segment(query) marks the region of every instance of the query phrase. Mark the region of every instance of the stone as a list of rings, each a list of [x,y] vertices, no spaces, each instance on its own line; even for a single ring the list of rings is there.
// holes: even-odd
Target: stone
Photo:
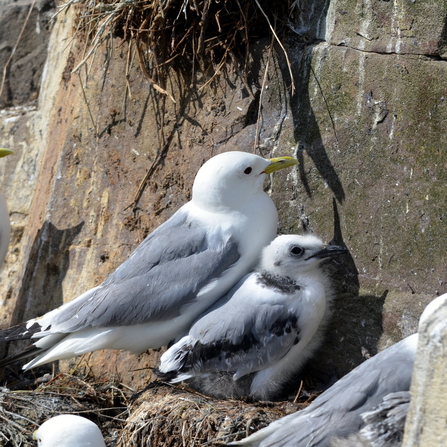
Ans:
[[[402,445],[406,447],[439,446],[445,445],[445,437],[447,426],[446,420],[447,410],[447,384],[445,380],[445,366],[447,362],[447,353],[445,349],[447,342],[447,305],[445,301],[435,312],[421,322],[419,329],[419,339],[417,352],[410,391],[411,399],[406,421],[404,441]]]
[[[2,68],[0,88],[0,108],[24,105],[36,99],[39,91],[43,68],[47,57],[48,42],[50,33],[50,20],[56,10],[53,0],[40,0],[36,1],[26,0],[21,0],[10,3],[4,1],[0,6],[0,64]]]
[[[447,73],[443,59],[445,2],[365,2],[354,7],[350,2],[317,0],[309,9],[309,2],[297,2],[291,34],[284,40],[297,93],[291,94],[290,72],[281,49],[273,51],[264,91],[259,91],[269,56],[269,40],[260,40],[253,47],[253,95],[249,94],[245,81],[231,69],[202,91],[182,71],[172,71],[165,86],[177,103],[157,93],[142,76],[131,45],[117,37],[105,41],[78,74],[71,71],[85,57],[85,43],[77,35],[67,44],[78,9],[74,6],[58,16],[52,32],[37,105],[30,109],[7,109],[2,114],[0,144],[18,152],[0,164],[0,178],[12,189],[8,201],[13,221],[14,240],[4,268],[0,270],[1,322],[4,327],[38,315],[74,298],[106,278],[132,251],[142,239],[189,199],[195,172],[204,161],[220,152],[235,149],[253,151],[258,130],[261,155],[295,155],[301,160],[297,170],[276,175],[267,187],[279,209],[281,234],[313,231],[326,241],[333,237],[335,225],[352,256],[347,266],[333,265],[340,292],[324,350],[308,367],[323,387],[370,356],[416,330],[416,322],[426,303],[447,289],[444,256],[446,193],[445,121],[447,117],[444,82]],[[140,357],[118,352],[101,352],[82,358],[99,375],[113,376],[139,390],[151,379],[150,368],[156,365],[160,352],[143,353]],[[79,358],[62,364],[62,369],[77,365]],[[339,210],[336,216],[333,206],[334,198]],[[10,353],[23,346],[10,346]],[[419,14],[410,20],[415,7]]]

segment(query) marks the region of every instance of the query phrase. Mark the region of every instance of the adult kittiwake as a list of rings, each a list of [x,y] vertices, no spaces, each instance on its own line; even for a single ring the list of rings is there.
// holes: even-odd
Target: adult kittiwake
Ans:
[[[410,391],[399,391],[385,395],[379,405],[361,414],[362,424],[364,424],[359,432],[352,434],[345,438],[333,438],[331,441],[331,447],[400,447],[402,444],[404,433],[406,419],[411,397]]]
[[[344,438],[353,433],[357,433],[364,424],[361,415],[379,405],[384,397],[391,393],[409,390],[418,338],[416,333],[400,342],[386,349],[363,363],[341,379],[318,397],[305,409],[284,417],[273,422],[265,428],[240,441],[228,444],[251,447],[330,447],[332,438]]]
[[[266,400],[275,399],[283,386],[291,380],[321,343],[325,324],[330,314],[330,303],[333,293],[330,281],[321,268],[320,263],[325,258],[346,253],[346,247],[325,245],[314,235],[283,235],[278,237],[263,250],[260,264],[256,270],[243,278],[207,313],[197,320],[191,328],[189,333],[162,355],[160,365],[156,373],[161,377],[173,383],[193,378],[193,386],[203,392],[220,398],[248,396],[255,399]]]
[[[227,445],[251,447],[326,447],[362,445],[375,446],[387,446],[396,441],[396,424],[400,423],[402,432],[408,398],[418,341],[418,334],[416,333],[389,347],[366,361],[346,375],[318,397],[305,409],[279,419],[263,429],[242,440],[234,442]],[[420,317],[419,329],[423,328],[441,306],[447,306],[447,293],[430,302]],[[377,413],[388,407],[387,421],[377,419]],[[388,434],[383,430],[392,430]]]
[[[54,417],[44,422],[34,433],[32,438],[38,442],[38,447],[106,447],[103,437],[100,430],[96,424],[88,419],[77,415],[69,414],[63,414]]]
[[[0,267],[3,262],[6,256],[8,250],[10,239],[10,234],[11,230],[10,223],[9,214],[5,198],[0,193]],[[8,149],[0,148],[0,158],[1,158],[13,153],[12,151]]]
[[[24,369],[102,349],[122,349],[137,353],[164,345],[185,335],[195,319],[212,305],[255,265],[263,248],[276,236],[277,222],[277,211],[271,199],[262,189],[267,174],[298,163],[293,157],[282,157],[269,160],[245,152],[228,152],[213,157],[200,168],[194,181],[191,201],[184,205],[168,220],[148,236],[125,262],[101,284],[68,303],[38,318],[0,332],[0,340],[7,341],[31,338],[35,343],[26,350],[1,362],[0,366],[22,358],[38,355],[25,365]]]

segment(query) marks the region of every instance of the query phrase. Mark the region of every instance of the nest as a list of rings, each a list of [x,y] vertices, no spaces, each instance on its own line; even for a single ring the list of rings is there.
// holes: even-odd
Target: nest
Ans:
[[[78,414],[90,419],[101,427],[107,443],[109,446],[117,436],[119,429],[123,426],[128,415],[128,397],[131,392],[122,385],[95,381],[93,377],[79,377],[67,374],[59,374],[51,379],[49,375],[43,378],[49,381],[40,385],[34,390],[27,390],[11,391],[5,388],[0,388],[0,447],[35,447],[36,443],[32,438],[33,433],[43,422],[51,417],[65,413]]]
[[[77,72],[95,52],[98,47],[108,38],[118,36],[135,44],[141,69],[148,80],[159,92],[168,95],[163,85],[170,67],[175,66],[184,68],[183,72],[189,74],[193,81],[198,70],[207,77],[206,85],[221,71],[228,61],[246,78],[250,74],[249,61],[250,46],[254,41],[273,35],[284,51],[279,38],[288,28],[288,21],[295,7],[293,1],[230,0],[82,0],[77,25],[77,33],[81,33],[86,37],[87,47],[83,59],[76,64],[72,72]],[[57,14],[80,0],[70,0],[60,6]],[[143,43],[146,47],[143,52]]]
[[[0,447],[36,447],[31,435],[45,420],[62,413],[78,414],[91,420],[99,426],[105,438],[106,445],[120,447],[160,447],[221,445],[244,437],[266,426],[271,422],[285,415],[301,409],[306,403],[281,402],[275,403],[247,403],[242,401],[213,399],[183,387],[171,386],[158,382],[151,383],[147,390],[137,395],[134,391],[119,383],[98,382],[93,376],[78,377],[71,374],[59,374],[45,383],[40,385],[34,390],[11,391],[5,388],[0,389]]]
[[[180,387],[174,387],[159,383],[155,383],[132,404],[129,409],[131,415],[122,431],[116,447],[159,447],[223,445],[229,442],[243,438],[256,431],[267,426],[271,422],[287,414],[294,412],[303,407],[303,404],[297,404],[289,402],[271,403],[250,403],[234,400],[222,400],[214,399],[188,389]]]

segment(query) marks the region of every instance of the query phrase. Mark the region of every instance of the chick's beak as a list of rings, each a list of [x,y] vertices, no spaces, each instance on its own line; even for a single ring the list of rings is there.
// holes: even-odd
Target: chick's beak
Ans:
[[[332,245],[325,245],[322,249],[315,253],[307,259],[315,258],[320,259],[321,259],[329,257],[332,257],[340,255],[347,253],[347,248],[342,246]]]

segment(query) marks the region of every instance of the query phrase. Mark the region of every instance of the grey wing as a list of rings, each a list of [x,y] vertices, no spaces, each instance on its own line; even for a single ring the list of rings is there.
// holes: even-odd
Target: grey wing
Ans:
[[[359,431],[363,424],[361,414],[378,403],[379,399],[375,396],[379,382],[380,374],[377,372],[364,376],[363,385],[359,374],[350,386],[348,382],[337,383],[318,398],[306,409],[296,413],[296,417],[291,419],[280,428],[271,427],[271,433],[263,441],[256,445],[263,447],[302,447],[306,446],[319,447],[330,447],[332,438],[344,438]]]
[[[362,386],[356,389],[359,384],[354,381],[350,387],[347,381],[340,383],[342,379],[321,395],[306,409],[280,419],[254,435],[259,437],[259,442],[247,443],[241,440],[241,445],[250,445],[262,447],[329,447],[332,437],[344,437],[359,430],[362,424],[360,413],[355,410],[362,408],[369,396],[378,385],[379,373],[368,376]]]
[[[398,391],[407,391],[410,385],[414,361],[414,353],[404,349],[404,340],[383,351],[353,370],[321,395],[306,409],[274,422],[264,429],[234,445],[250,445],[264,447],[302,447],[307,446],[318,447],[329,447],[332,438],[342,438],[358,431],[363,424],[362,414],[378,405],[386,394]]]
[[[70,332],[89,327],[105,327],[135,325],[156,320],[161,321],[171,319],[179,315],[182,307],[194,300],[199,292],[208,284],[219,277],[237,262],[240,257],[237,242],[231,237],[225,239],[217,230],[210,235],[206,229],[188,221],[186,216],[176,215],[148,236],[125,262],[100,285],[64,306],[51,318],[51,328],[53,332]]]
[[[223,305],[215,309],[198,320],[191,329],[190,334],[191,345],[181,347],[185,354],[183,365],[180,371],[186,371],[200,368],[200,372],[227,371],[235,372],[236,379],[246,374],[263,368],[277,361],[286,355],[289,351],[299,340],[298,315],[291,311],[286,304],[263,304],[253,305],[249,299],[245,300],[243,295],[250,292],[235,287],[222,301]],[[238,300],[232,300],[232,293],[238,293]]]
[[[362,418],[365,424],[358,436],[369,441],[371,444],[379,446],[398,446],[402,445],[402,441],[406,419],[410,402],[411,396],[409,391],[400,391],[386,395],[378,406],[367,412],[362,414]]]

